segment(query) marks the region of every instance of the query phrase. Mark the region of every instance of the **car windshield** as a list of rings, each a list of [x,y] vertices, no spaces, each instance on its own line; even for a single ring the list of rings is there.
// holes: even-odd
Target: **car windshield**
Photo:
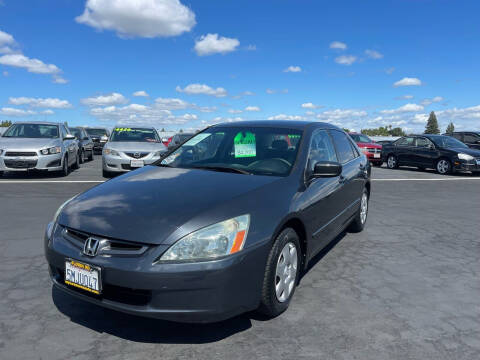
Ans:
[[[179,134],[177,135],[180,142],[183,142],[192,137],[195,134]]]
[[[70,133],[76,137],[77,139],[81,140],[82,138],[82,134],[80,129],[76,128],[69,128]]]
[[[57,125],[42,124],[14,124],[6,131],[3,137],[24,138],[59,138],[59,131]]]
[[[436,145],[445,148],[468,148],[468,146],[456,139],[452,137],[448,136],[433,136],[429,139],[432,140],[435,144]]]
[[[162,160],[158,165],[163,166],[185,168],[200,168],[215,171],[225,171],[246,174],[278,176],[285,176],[289,174],[295,162],[299,147],[302,131],[294,129],[266,127],[223,127],[219,126],[208,129],[194,136]]]
[[[91,136],[100,136],[107,135],[107,131],[105,129],[99,128],[89,128],[85,131]]]
[[[374,142],[367,136],[362,134],[349,134],[354,141],[358,143],[358,142],[365,143],[370,143]]]
[[[112,133],[110,141],[115,142],[158,142],[160,141],[157,134],[155,130],[147,128],[115,128]]]

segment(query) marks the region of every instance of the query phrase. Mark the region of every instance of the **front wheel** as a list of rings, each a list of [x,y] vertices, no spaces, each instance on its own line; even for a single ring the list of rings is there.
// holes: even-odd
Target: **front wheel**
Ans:
[[[367,189],[364,189],[360,202],[360,206],[354,219],[350,225],[348,229],[352,232],[360,232],[364,229],[366,222],[368,214],[368,204],[369,198]]]
[[[451,173],[452,169],[452,167],[450,161],[446,159],[441,159],[439,160],[438,160],[436,165],[436,169],[439,174],[445,175]]]
[[[78,152],[76,155],[74,165],[73,163],[72,168],[76,170],[80,168],[80,161],[79,157],[80,159]]]
[[[387,159],[387,167],[390,169],[394,169],[398,168],[398,161],[396,156],[394,155],[389,155]]]
[[[292,298],[297,284],[301,265],[301,250],[298,234],[291,228],[286,228],[278,235],[268,256],[261,297],[261,303],[258,311],[264,315],[270,318],[276,317],[287,309]]]
[[[79,163],[82,164],[85,162],[85,155],[84,150],[81,150],[79,154]]]
[[[63,160],[63,164],[61,172],[60,170],[60,175],[64,177],[68,176],[69,171],[68,160],[68,156],[66,155]]]
[[[92,149],[88,158],[89,161],[93,161],[94,159],[94,150]]]

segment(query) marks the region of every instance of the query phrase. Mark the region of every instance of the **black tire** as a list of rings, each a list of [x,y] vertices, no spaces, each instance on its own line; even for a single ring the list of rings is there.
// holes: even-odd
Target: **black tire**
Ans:
[[[68,155],[65,155],[64,160],[63,158],[62,170],[59,171],[60,175],[61,176],[65,177],[68,176],[69,172],[68,159]]]
[[[94,159],[94,152],[92,149],[88,158],[89,161],[93,161]]]
[[[80,164],[84,164],[85,162],[85,153],[83,149],[79,152],[79,162]]]
[[[418,166],[418,168],[417,166],[418,170],[424,171],[427,169],[423,166]]]
[[[110,178],[112,177],[112,173],[103,169],[102,172],[103,177],[106,178]]]
[[[74,165],[73,163],[72,168],[76,170],[80,168],[80,164],[79,155],[78,152],[76,155]]]
[[[443,175],[447,175],[452,173],[452,166],[451,161],[445,158],[440,158],[436,163],[435,168],[438,173]]]
[[[387,158],[387,167],[390,169],[394,169],[398,168],[398,160],[396,156],[392,154],[389,154]]]
[[[300,243],[298,234],[291,228],[286,228],[276,238],[268,257],[265,272],[261,296],[261,302],[257,311],[267,317],[272,318],[278,316],[287,309],[294,294],[301,270],[302,266],[302,259]],[[279,278],[276,273],[277,271],[277,264],[281,264],[282,250],[290,245],[289,255],[293,253],[293,245],[296,250],[296,272],[293,287],[286,287],[290,288],[288,296],[282,301],[279,300],[276,291],[276,284],[280,283]],[[294,266],[292,265],[286,267],[289,272]],[[291,279],[291,274],[288,278],[290,286],[292,286]]]
[[[368,217],[368,209],[369,195],[367,190],[366,187],[363,191],[360,203],[360,206],[356,213],[355,217],[349,226],[348,230],[351,232],[359,232],[363,231],[364,228]],[[362,216],[363,204],[364,200],[366,203],[365,213],[364,217]]]
[[[4,172],[2,171],[0,171],[0,177],[3,177]]]

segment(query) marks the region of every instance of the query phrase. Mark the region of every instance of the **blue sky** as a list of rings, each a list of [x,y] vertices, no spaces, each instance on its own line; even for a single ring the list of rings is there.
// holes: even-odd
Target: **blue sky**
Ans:
[[[0,0],[0,120],[36,120],[67,121],[71,125],[148,124],[171,130],[203,127],[208,124],[237,119],[290,119],[324,121],[357,130],[391,124],[412,131],[423,131],[429,111],[435,110],[443,131],[450,120],[459,129],[480,129],[479,13],[479,1],[415,0],[345,1],[293,0],[229,1],[201,0]]]

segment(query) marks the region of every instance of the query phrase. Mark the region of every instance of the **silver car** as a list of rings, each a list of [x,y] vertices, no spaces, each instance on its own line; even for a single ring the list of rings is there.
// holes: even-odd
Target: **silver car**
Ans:
[[[166,147],[162,142],[157,132],[154,128],[144,127],[116,127],[113,130],[109,140],[104,147],[102,155],[103,171],[103,176],[108,177],[115,173],[128,171],[151,164],[157,161],[163,153],[167,151]]]
[[[17,123],[10,126],[0,139],[0,176],[6,171],[25,171],[32,170],[57,171],[64,176],[68,175],[70,168],[79,168],[78,147],[78,142],[74,136],[70,134],[65,125],[56,123],[46,122],[29,122],[27,123]]]

